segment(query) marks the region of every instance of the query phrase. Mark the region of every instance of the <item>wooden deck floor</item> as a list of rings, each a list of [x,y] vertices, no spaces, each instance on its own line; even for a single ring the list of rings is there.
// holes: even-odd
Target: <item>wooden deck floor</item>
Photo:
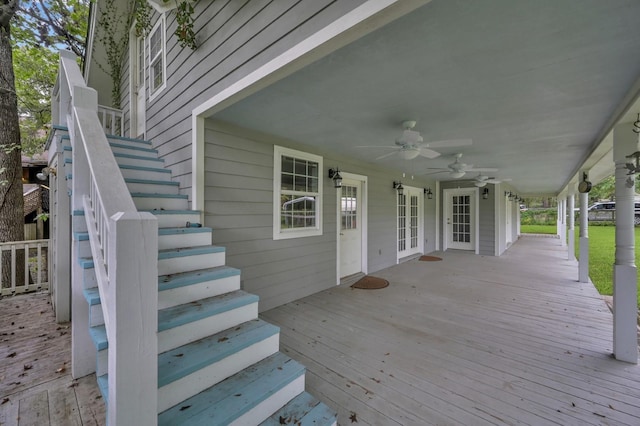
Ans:
[[[478,425],[489,424],[640,425],[640,368],[611,359],[612,315],[592,285],[576,283],[576,263],[564,260],[566,252],[556,239],[524,237],[500,258],[476,256],[462,252],[436,253],[444,259],[440,262],[411,261],[374,274],[389,280],[391,286],[381,290],[355,290],[338,287],[266,312],[261,316],[281,327],[281,349],[308,367],[307,384],[310,391],[338,411],[340,425],[358,424],[395,425],[399,424]],[[70,378],[70,328],[55,324],[47,295],[28,295],[0,300],[0,425],[104,425],[105,409],[93,376],[75,381]]]
[[[105,425],[105,410],[94,375],[77,380],[72,379],[69,372],[71,356],[70,352],[71,340],[70,324],[56,324],[48,294],[28,294],[0,300],[0,425],[35,425]]]
[[[261,317],[281,327],[281,349],[308,367],[307,384],[309,391],[338,411],[340,425],[358,424],[395,425],[399,424],[478,425],[490,424],[571,425],[640,425],[640,367],[612,360],[612,315],[592,285],[577,283],[577,263],[565,260],[566,252],[557,239],[523,237],[503,256],[496,258],[451,251],[436,254],[444,259],[439,262],[411,261],[372,275],[388,279],[391,286],[381,290],[355,290],[337,287],[266,312]]]

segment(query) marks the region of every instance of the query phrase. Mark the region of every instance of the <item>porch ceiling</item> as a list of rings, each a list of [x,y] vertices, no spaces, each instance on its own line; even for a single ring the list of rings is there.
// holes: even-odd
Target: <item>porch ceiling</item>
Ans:
[[[222,120],[391,168],[416,175],[427,173],[427,167],[443,167],[452,162],[451,153],[464,152],[463,161],[477,166],[499,168],[492,176],[513,179],[512,185],[522,194],[558,194],[605,136],[607,128],[615,114],[627,113],[627,119],[636,112],[619,109],[623,101],[633,101],[628,96],[640,74],[640,27],[636,22],[640,12],[640,2],[631,0],[511,1],[435,0],[220,112],[215,117]],[[445,139],[473,138],[471,147],[437,149],[444,155],[431,161],[422,157],[407,162],[394,156],[379,161],[375,158],[389,151],[377,148],[357,148],[361,145],[390,146],[401,133],[401,122],[413,118],[426,142]],[[434,179],[451,180],[446,173],[433,175]]]

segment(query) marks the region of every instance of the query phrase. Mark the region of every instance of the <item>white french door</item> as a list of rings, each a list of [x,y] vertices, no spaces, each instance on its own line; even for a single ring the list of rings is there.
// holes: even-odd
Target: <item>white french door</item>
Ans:
[[[362,213],[360,203],[362,189],[362,185],[359,181],[343,179],[340,201],[340,243],[341,247],[340,266],[340,274],[342,278],[362,271]]]
[[[420,188],[404,187],[403,195],[397,194],[397,259],[423,252],[424,231],[423,222],[423,208],[424,190]]]
[[[446,245],[444,249],[476,250],[477,240],[477,226],[476,228],[477,216],[476,208],[477,200],[477,189],[453,189],[444,191],[446,203],[445,210],[444,224]]]

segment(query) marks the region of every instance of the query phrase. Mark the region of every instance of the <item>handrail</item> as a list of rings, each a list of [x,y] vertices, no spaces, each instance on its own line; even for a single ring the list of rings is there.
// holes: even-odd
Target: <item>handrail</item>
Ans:
[[[138,212],[117,164],[98,116],[97,93],[85,84],[72,52],[60,51],[59,120],[68,127],[72,148],[72,210],[84,210],[108,340],[108,421],[110,425],[123,424],[150,425],[156,423],[157,383],[157,219],[149,213]],[[72,295],[76,297],[82,294],[82,283],[74,278]],[[85,356],[83,348],[77,348],[77,357]],[[74,315],[73,323],[87,321]]]

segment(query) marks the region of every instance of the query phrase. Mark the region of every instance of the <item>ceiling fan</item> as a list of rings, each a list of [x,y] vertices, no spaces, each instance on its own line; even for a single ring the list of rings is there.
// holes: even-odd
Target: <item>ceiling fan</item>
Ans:
[[[454,154],[455,160],[452,164],[451,162],[446,168],[429,168],[430,170],[439,170],[428,174],[435,174],[445,172],[449,172],[449,176],[453,178],[460,178],[464,176],[467,172],[495,172],[499,170],[496,168],[480,168],[474,167],[470,164],[466,164],[461,162],[462,153]]]
[[[493,177],[490,177],[486,175],[483,175],[479,173],[473,180],[474,185],[477,187],[483,187],[487,185],[488,184],[498,184],[502,182],[510,181],[513,180],[508,178],[504,179],[497,179]]]
[[[431,148],[443,148],[463,146],[468,146],[472,144],[472,139],[464,139],[444,140],[425,143],[419,132],[412,129],[416,126],[416,121],[408,120],[403,122],[403,126],[404,130],[400,137],[395,140],[395,146],[361,146],[358,148],[375,148],[392,149],[392,152],[376,157],[376,161],[397,154],[401,159],[408,160],[421,156],[431,159],[436,158],[442,154]]]

